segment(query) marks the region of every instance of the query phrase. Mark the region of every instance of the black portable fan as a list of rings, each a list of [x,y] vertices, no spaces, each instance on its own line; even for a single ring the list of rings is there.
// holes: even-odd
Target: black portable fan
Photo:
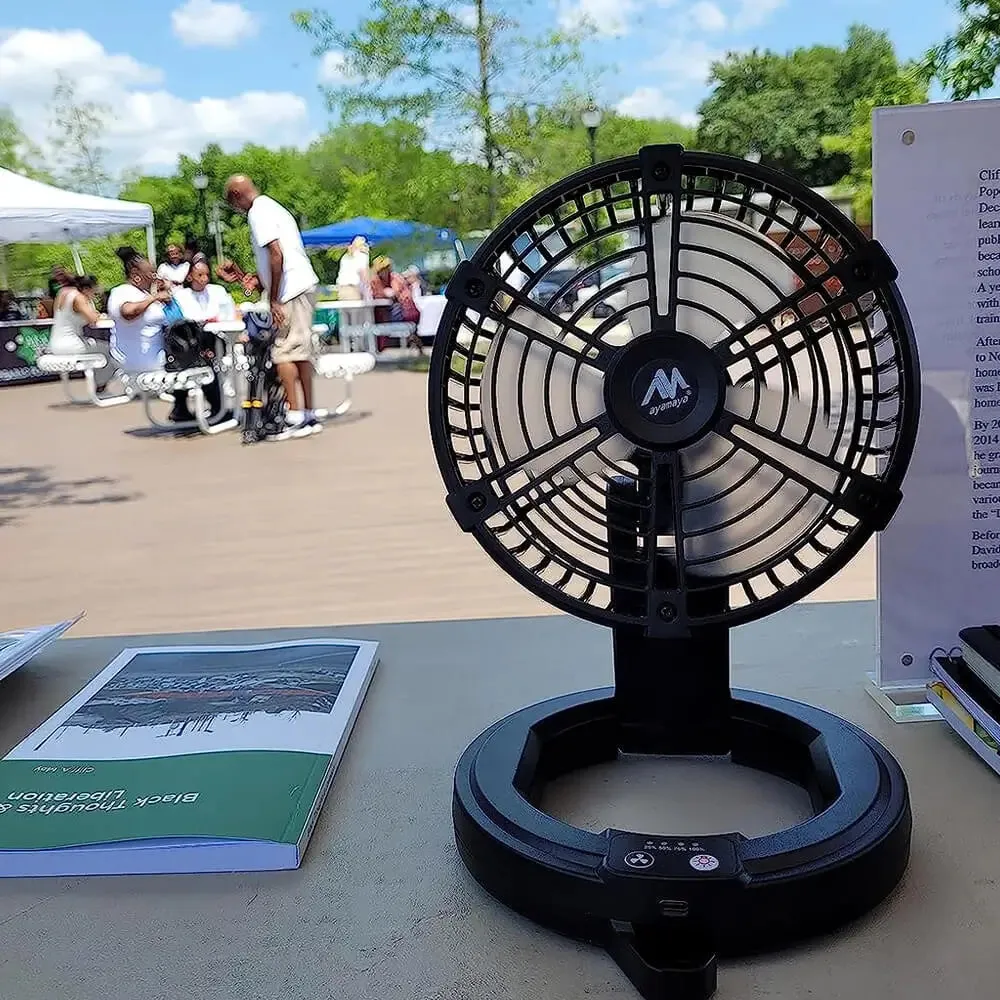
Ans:
[[[454,517],[513,578],[556,607],[613,628],[614,688],[572,694],[521,710],[484,731],[467,749],[456,770],[453,810],[458,850],[471,873],[495,898],[544,925],[607,948],[645,998],[709,997],[716,987],[716,955],[751,954],[834,928],[874,907],[898,883],[908,862],[911,821],[907,784],[894,758],[868,734],[833,715],[780,697],[730,689],[729,629],[788,606],[836,574],[894,514],[916,434],[920,381],[912,332],[887,254],[826,201],[787,175],[737,159],[660,145],[580,172],[534,198],[490,235],[452,279],[430,369],[430,419],[434,447]],[[796,781],[810,793],[815,817],[791,829],[751,840],[738,833],[683,838],[614,830],[594,834],[555,820],[536,806],[545,781],[621,754],[719,756]]]

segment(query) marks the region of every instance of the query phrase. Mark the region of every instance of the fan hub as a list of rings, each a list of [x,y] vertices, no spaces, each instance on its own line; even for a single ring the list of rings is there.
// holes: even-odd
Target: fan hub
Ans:
[[[639,337],[627,344],[614,360],[605,380],[605,401],[608,414],[618,430],[637,445],[649,448],[678,448],[697,440],[710,430],[718,418],[725,400],[726,376],[722,364],[714,352],[701,341],[682,333],[661,330]]]

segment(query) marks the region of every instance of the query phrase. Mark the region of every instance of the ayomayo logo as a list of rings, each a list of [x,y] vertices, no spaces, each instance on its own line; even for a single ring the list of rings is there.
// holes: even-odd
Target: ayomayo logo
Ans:
[[[675,410],[685,407],[692,397],[691,388],[678,368],[674,365],[669,376],[663,368],[658,368],[651,380],[642,402],[641,406],[648,409],[648,416],[653,417],[671,410]],[[654,404],[654,399],[658,397],[660,402]]]

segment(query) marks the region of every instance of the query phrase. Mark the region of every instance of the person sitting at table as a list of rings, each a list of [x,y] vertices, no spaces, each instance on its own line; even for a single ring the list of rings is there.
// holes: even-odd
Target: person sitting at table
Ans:
[[[373,273],[370,283],[372,299],[387,299],[391,301],[391,305],[374,307],[374,318],[376,323],[405,322],[414,323],[419,321],[419,311],[416,306],[410,286],[402,276],[393,270],[393,261],[388,256],[378,256],[372,266]]]
[[[411,265],[403,271],[403,278],[407,281],[414,299],[418,299],[426,295],[428,291],[428,286],[418,265]]]
[[[115,325],[112,340],[112,351],[127,372],[144,372],[160,370],[164,364],[163,329],[167,321],[165,306],[172,301],[172,292],[158,282],[151,262],[131,246],[122,246],[115,251],[122,263],[126,281],[112,289],[108,301],[108,313]]]
[[[228,291],[221,285],[210,283],[210,271],[207,261],[197,260],[192,266],[183,286],[175,290],[175,297],[185,318],[196,320],[200,322],[214,322],[233,321],[237,319],[237,310],[234,302]]]
[[[111,344],[112,354],[126,373],[137,373],[161,370],[165,363],[163,331],[168,319],[164,308],[173,301],[169,287],[163,287],[150,261],[131,246],[121,246],[115,252],[122,262],[126,282],[112,289],[108,299],[108,313],[114,324]],[[193,419],[186,405],[186,392],[174,392],[175,403],[168,419],[174,422],[183,422]]]
[[[23,312],[17,304],[11,291],[5,288],[0,290],[0,322],[17,322],[25,319]]]
[[[73,275],[61,265],[57,265],[52,269],[50,279],[48,283],[48,295],[39,301],[37,312],[37,319],[52,319],[54,315],[54,302],[59,290],[72,281]]]
[[[105,367],[94,372],[97,391],[103,391],[115,373],[116,366],[108,343],[86,334],[86,327],[98,323],[100,316],[93,301],[97,288],[97,280],[92,276],[70,277],[69,282],[56,293],[53,310],[54,314],[48,345],[48,352],[55,355],[102,355],[106,360]]]
[[[369,277],[369,246],[364,236],[356,236],[340,259],[337,280],[337,294],[339,300],[350,301],[363,299],[363,287]]]
[[[184,285],[174,289],[174,299],[184,318],[202,324],[213,322],[233,322],[238,318],[238,312],[232,297],[223,286],[210,283],[209,265],[204,255],[196,255]],[[221,411],[222,399],[221,387],[217,378],[203,389],[210,406],[210,415],[213,419]],[[214,357],[222,357],[227,348],[225,339],[216,335]]]
[[[156,276],[173,288],[182,285],[188,276],[190,268],[190,262],[185,260],[183,248],[177,243],[173,242],[166,247],[166,260],[159,265],[156,272]]]
[[[402,276],[392,270],[393,262],[388,256],[378,256],[372,265],[373,275],[370,282],[370,290],[373,299],[388,299],[392,303],[387,306],[377,306],[374,310],[374,320],[376,324],[401,322],[415,324],[419,323],[420,314],[415,302],[410,285]],[[407,339],[408,345],[417,347],[420,353],[423,353],[423,344],[414,332]],[[377,335],[377,348],[380,352],[384,348],[387,338]]]
[[[122,261],[127,281],[113,289],[108,299],[108,312],[115,324],[112,340],[112,353],[126,372],[135,373],[161,370],[165,364],[164,331],[172,317],[182,318],[182,314],[174,299],[172,291],[157,279],[150,261],[132,247],[124,246],[115,251]],[[187,405],[187,391],[178,390],[173,393],[175,402],[168,419],[176,423],[188,422],[194,419]],[[216,416],[223,406],[217,376],[203,391],[212,417]]]

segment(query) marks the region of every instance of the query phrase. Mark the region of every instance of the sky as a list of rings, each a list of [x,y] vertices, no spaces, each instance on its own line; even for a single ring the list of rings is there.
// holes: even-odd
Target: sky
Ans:
[[[195,155],[211,140],[232,151],[251,140],[268,145],[306,145],[331,123],[321,90],[324,80],[336,79],[341,65],[337,52],[315,57],[310,39],[294,27],[289,14],[300,4],[286,0],[168,0],[154,5],[135,0],[103,0],[85,5],[76,0],[50,0],[37,4],[0,0],[0,103],[11,107],[27,134],[44,147],[48,136],[48,104],[59,73],[73,80],[79,97],[109,106],[113,112],[105,142],[113,169],[169,173],[180,153]],[[706,78],[710,62],[726,52],[765,48],[781,51],[812,44],[843,44],[849,24],[859,21],[888,31],[901,58],[918,56],[948,33],[957,21],[952,0],[533,0],[522,16],[528,28],[574,27],[585,17],[598,31],[586,48],[586,59],[611,69],[595,97],[600,104],[639,117],[669,116],[693,123],[698,102],[707,94]],[[369,8],[366,0],[328,0],[328,9],[338,11],[338,23],[351,28]]]

